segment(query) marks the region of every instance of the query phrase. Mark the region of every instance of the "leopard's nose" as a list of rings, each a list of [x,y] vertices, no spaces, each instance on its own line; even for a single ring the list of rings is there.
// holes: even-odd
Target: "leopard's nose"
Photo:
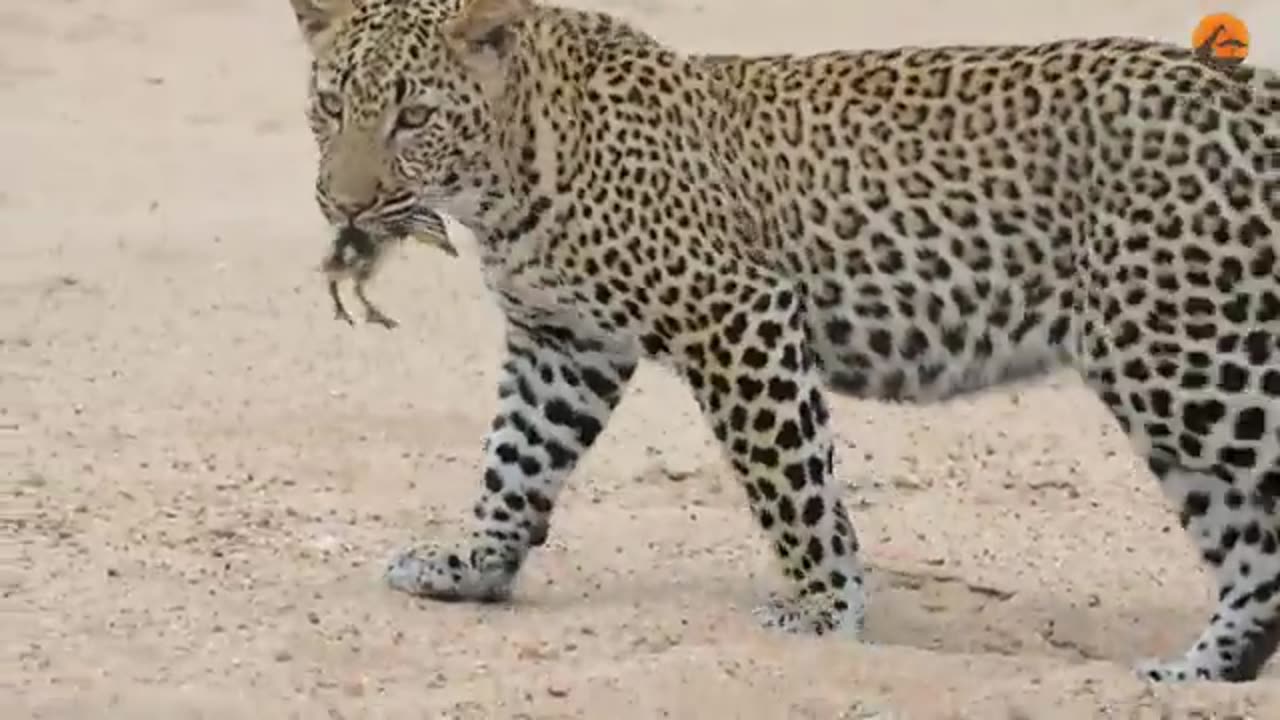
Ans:
[[[340,199],[335,198],[333,203],[335,210],[343,216],[349,224],[354,224],[357,219],[372,208],[375,204],[373,200]]]

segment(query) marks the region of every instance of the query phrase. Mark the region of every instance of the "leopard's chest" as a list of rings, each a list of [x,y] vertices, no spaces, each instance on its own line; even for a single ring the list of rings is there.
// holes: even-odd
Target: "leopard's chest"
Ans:
[[[491,269],[485,272],[485,283],[509,322],[529,328],[555,327],[570,330],[577,336],[623,345],[636,341],[629,330],[609,322],[610,309],[589,293],[589,286],[571,281],[555,268],[548,265],[529,264],[516,269]]]

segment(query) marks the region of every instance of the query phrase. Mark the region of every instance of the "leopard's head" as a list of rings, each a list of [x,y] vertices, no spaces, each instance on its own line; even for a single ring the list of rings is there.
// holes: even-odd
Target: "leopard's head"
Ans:
[[[420,226],[428,212],[441,210],[468,225],[498,199],[504,188],[496,106],[505,92],[516,27],[534,11],[532,0],[289,0],[312,56],[307,116],[320,150],[315,197],[328,221],[338,227],[355,226],[376,236],[402,235]]]

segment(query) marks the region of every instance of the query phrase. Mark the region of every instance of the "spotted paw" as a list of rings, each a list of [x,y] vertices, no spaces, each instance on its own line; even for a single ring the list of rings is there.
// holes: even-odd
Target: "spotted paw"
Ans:
[[[1155,659],[1149,659],[1137,663],[1134,668],[1135,672],[1142,678],[1150,681],[1162,683],[1177,683],[1198,680],[1209,680],[1213,679],[1211,671],[1207,668],[1195,664],[1185,659],[1170,661]]]
[[[384,579],[394,589],[414,595],[444,601],[462,601],[493,602],[507,599],[521,561],[517,552],[499,547],[480,546],[470,550],[431,543],[425,543],[402,551],[388,564]]]
[[[763,627],[795,634],[838,635],[860,640],[863,629],[865,612],[864,601],[860,593],[819,593],[796,598],[773,597],[770,601],[754,610],[753,615]]]

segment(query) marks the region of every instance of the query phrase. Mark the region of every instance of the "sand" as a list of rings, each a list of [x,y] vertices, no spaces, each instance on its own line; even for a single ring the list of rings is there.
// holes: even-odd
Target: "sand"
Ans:
[[[1212,588],[1158,491],[1094,399],[1069,374],[924,410],[836,400],[839,463],[873,574],[867,643],[781,636],[757,628],[748,611],[779,585],[765,546],[686,391],[664,372],[645,366],[616,418],[564,493],[549,544],[531,559],[510,606],[442,605],[387,591],[379,578],[385,559],[412,539],[460,533],[479,481],[480,441],[494,408],[500,325],[465,232],[456,234],[462,258],[408,246],[373,290],[400,330],[335,323],[316,271],[328,235],[312,200],[314,149],[302,115],[306,57],[285,0],[136,0],[8,2],[0,10],[0,667],[0,716],[8,718],[1059,718],[1280,717],[1280,663],[1254,684],[1149,688],[1129,671],[1136,658],[1180,652],[1212,607]],[[1235,9],[1253,26],[1257,60],[1280,66],[1280,6],[1269,0],[1210,6],[1175,0],[1091,0],[1072,3],[812,0],[598,1],[684,48],[711,51],[803,50],[910,43],[1012,41],[1129,32],[1185,42],[1202,10]]]

